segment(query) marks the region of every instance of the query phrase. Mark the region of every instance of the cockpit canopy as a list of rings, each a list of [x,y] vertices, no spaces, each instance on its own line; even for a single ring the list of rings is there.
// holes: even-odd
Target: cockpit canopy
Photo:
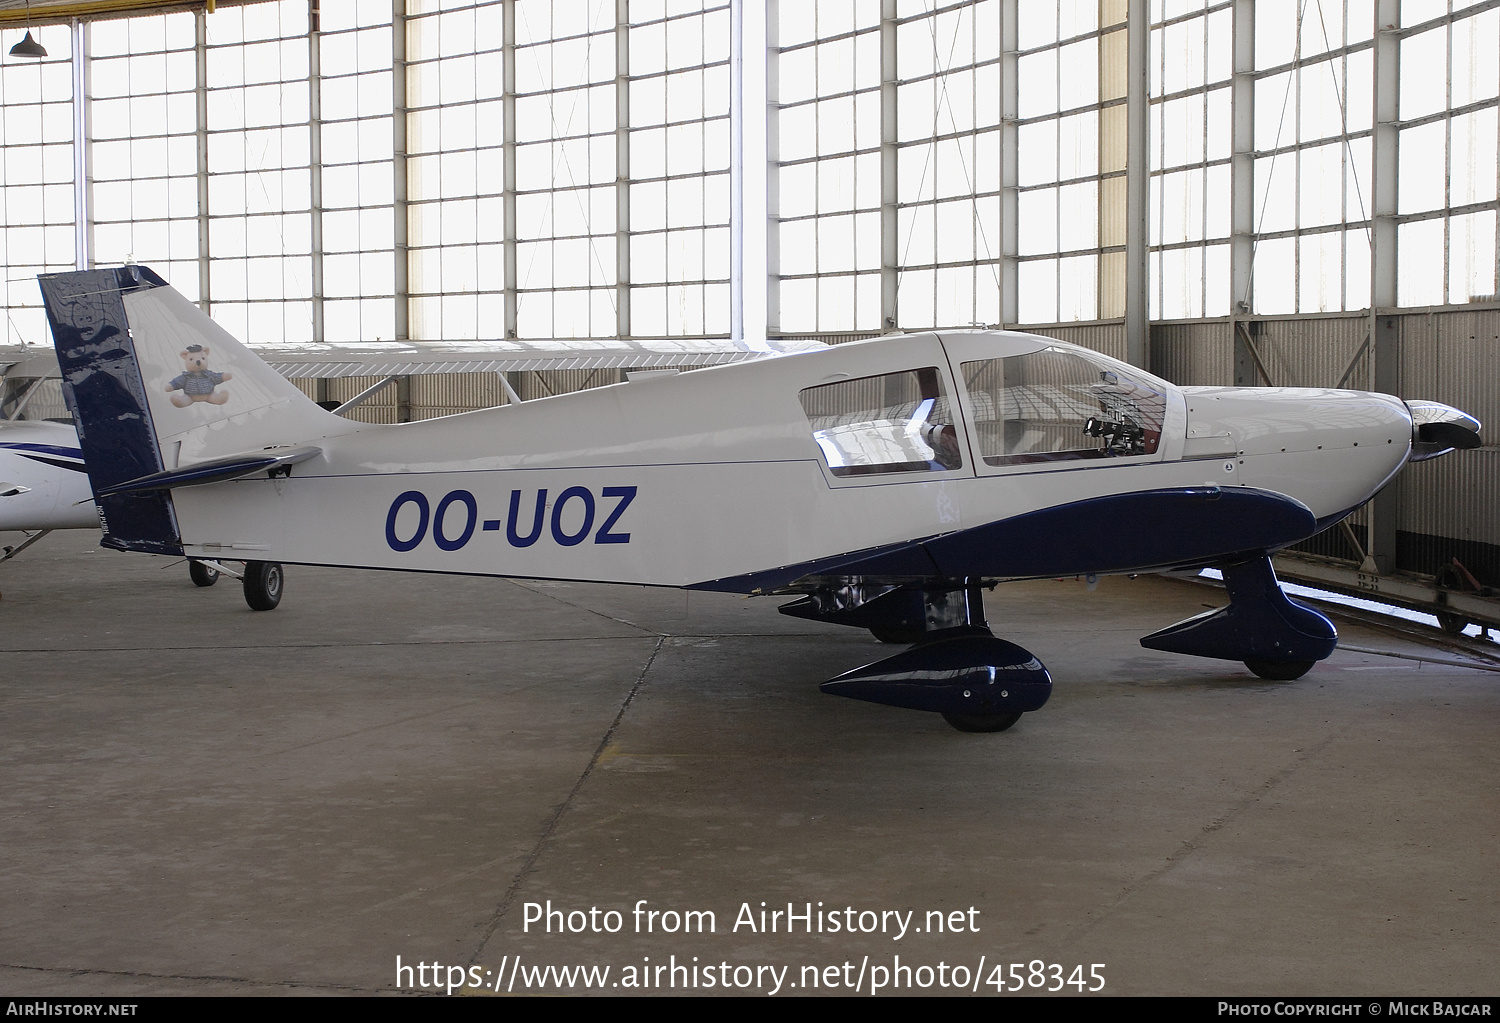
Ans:
[[[961,372],[973,412],[973,435],[981,457],[989,466],[1153,454],[1159,445],[1166,408],[1165,393],[1146,375],[1135,376],[1123,367],[1074,347],[1050,346],[1027,354],[962,363]]]
[[[832,475],[839,477],[955,470],[965,466],[956,423],[963,412],[974,456],[991,466],[1154,455],[1159,447],[1167,405],[1164,382],[1104,356],[1069,345],[1012,335],[1000,337],[1015,354],[960,362],[962,396],[957,403],[949,393],[945,373],[934,365],[804,388],[799,395],[815,440]]]

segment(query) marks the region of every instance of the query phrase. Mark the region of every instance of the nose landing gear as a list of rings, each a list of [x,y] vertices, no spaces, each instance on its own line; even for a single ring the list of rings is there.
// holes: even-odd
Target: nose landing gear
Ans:
[[[1197,615],[1139,640],[1147,648],[1244,662],[1257,677],[1286,682],[1302,677],[1317,661],[1329,656],[1337,645],[1337,630],[1326,616],[1285,596],[1277,581],[1268,556],[1264,555],[1221,566],[1231,603],[1225,607]]]

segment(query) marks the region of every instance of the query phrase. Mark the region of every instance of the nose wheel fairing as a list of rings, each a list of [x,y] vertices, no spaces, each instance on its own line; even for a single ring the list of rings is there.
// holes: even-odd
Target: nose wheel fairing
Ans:
[[[1295,667],[1302,666],[1293,678],[1333,652],[1337,643],[1337,629],[1322,613],[1288,598],[1278,584],[1268,556],[1261,556],[1222,565],[1224,580],[1231,602],[1228,606],[1197,615],[1139,640],[1144,648],[1246,662],[1259,676],[1271,678],[1286,677]]]

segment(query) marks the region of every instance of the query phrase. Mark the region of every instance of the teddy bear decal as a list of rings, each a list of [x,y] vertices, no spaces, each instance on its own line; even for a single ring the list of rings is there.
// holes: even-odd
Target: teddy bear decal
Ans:
[[[207,368],[210,350],[207,346],[192,344],[180,353],[185,365],[185,372],[172,379],[166,386],[165,390],[170,393],[170,400],[176,407],[185,408],[196,402],[206,402],[222,406],[230,397],[228,390],[218,386],[234,376],[229,372],[216,372]]]

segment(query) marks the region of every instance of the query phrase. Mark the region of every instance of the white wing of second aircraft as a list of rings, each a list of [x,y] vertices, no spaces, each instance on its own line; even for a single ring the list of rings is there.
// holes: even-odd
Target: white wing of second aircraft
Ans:
[[[557,339],[392,342],[278,343],[247,346],[285,377],[294,379],[470,373],[498,373],[563,370],[688,368],[723,364],[826,348],[823,342],[804,339],[774,339],[764,342],[764,350],[749,349],[725,339],[674,338],[638,340],[561,338]],[[58,377],[55,353],[50,346],[31,345],[0,347],[0,377],[14,381]]]
[[[280,343],[252,346],[256,353],[287,379],[375,377],[463,373],[507,373],[558,370],[654,370],[711,366],[826,348],[823,342],[800,339],[772,339],[761,349],[750,349],[726,339],[675,338],[638,340],[552,339],[404,342]],[[55,351],[50,345],[0,346],[0,383],[8,383],[0,413],[0,529],[39,530],[98,527],[74,428],[62,424],[7,420],[24,409],[28,390],[40,381],[59,377]]]

